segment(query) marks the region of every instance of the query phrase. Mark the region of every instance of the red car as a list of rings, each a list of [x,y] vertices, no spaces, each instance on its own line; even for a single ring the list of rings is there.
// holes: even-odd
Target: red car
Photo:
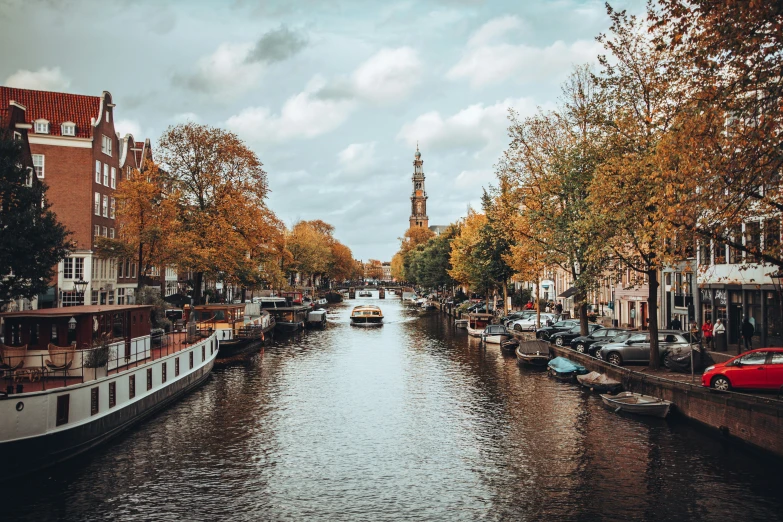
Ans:
[[[779,390],[783,389],[783,348],[762,348],[748,351],[737,356],[724,363],[720,363],[706,368],[702,377],[702,385],[720,390],[728,390],[738,388]]]

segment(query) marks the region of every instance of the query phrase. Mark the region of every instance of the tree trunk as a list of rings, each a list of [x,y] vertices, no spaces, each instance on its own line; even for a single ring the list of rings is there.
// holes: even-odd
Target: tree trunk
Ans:
[[[507,281],[504,281],[503,290],[503,315],[506,316],[508,315],[507,303],[508,301],[508,290]]]
[[[138,259],[137,286],[136,288],[137,292],[141,290],[143,286],[142,270],[143,254],[143,244],[140,241],[138,251]]]
[[[658,289],[659,285],[657,277],[657,269],[651,269],[647,271],[649,283],[648,284],[648,297],[647,301],[648,305],[649,330],[650,340],[650,363],[649,365],[651,369],[658,369],[660,366],[660,359],[658,339],[658,316],[657,312],[658,304]]]
[[[534,300],[535,298],[536,320],[536,327],[539,328],[541,327],[540,314],[541,314],[540,307],[540,284],[539,286],[540,279],[537,277],[535,285],[535,295]]]
[[[586,296],[583,291],[579,291],[576,296],[578,303],[578,309],[580,321],[580,335],[585,336],[589,334],[588,327],[587,307]]]
[[[193,300],[196,305],[202,304],[202,296],[203,272],[196,272],[194,275],[194,281]]]

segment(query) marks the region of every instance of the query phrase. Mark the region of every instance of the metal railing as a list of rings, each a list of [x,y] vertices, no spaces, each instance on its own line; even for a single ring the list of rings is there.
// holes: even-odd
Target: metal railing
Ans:
[[[208,336],[211,332],[198,330],[192,323],[184,332],[154,332],[150,335],[128,341],[122,338],[108,340],[101,346],[78,349],[66,347],[52,347],[48,350],[25,350],[21,347],[6,346],[2,347],[0,366],[0,395],[7,395],[41,391],[87,382],[126,371],[184,350]]]

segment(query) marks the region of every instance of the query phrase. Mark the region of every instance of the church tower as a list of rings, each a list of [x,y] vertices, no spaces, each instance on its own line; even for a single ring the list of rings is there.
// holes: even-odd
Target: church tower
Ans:
[[[410,228],[419,227],[428,228],[428,218],[426,210],[426,205],[427,197],[424,184],[425,178],[422,165],[421,154],[417,145],[417,149],[415,153],[415,159],[413,163],[414,171],[412,179],[413,185],[413,192],[411,198],[411,205]]]

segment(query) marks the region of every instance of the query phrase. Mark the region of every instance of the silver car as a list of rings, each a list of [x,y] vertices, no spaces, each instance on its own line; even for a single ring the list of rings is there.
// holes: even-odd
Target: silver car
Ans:
[[[597,357],[615,365],[619,366],[625,363],[644,362],[649,362],[650,356],[650,332],[640,332],[630,336],[627,340],[616,343],[610,343],[604,346],[596,353]],[[691,343],[688,338],[688,334],[681,331],[671,330],[659,330],[658,334],[659,346],[659,353],[662,363],[667,353],[672,352],[680,353],[685,349],[690,349]]]

